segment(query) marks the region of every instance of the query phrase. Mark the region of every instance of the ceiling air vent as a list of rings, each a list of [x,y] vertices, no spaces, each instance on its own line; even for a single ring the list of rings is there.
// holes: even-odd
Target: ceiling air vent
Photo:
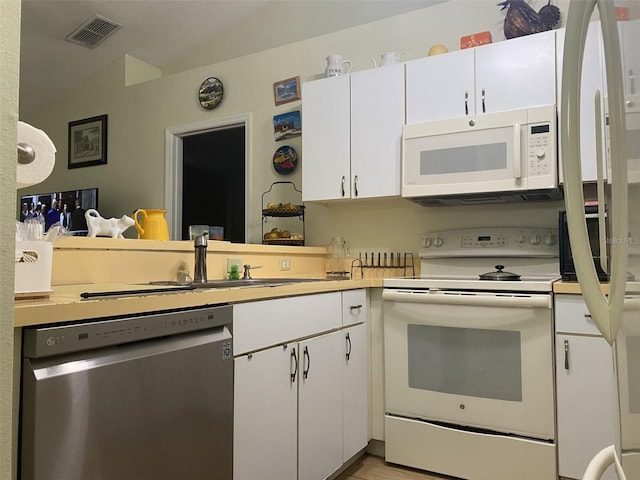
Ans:
[[[89,48],[93,48],[95,47],[116,31],[122,26],[100,15],[94,15],[80,26],[73,32],[67,36],[66,40]]]

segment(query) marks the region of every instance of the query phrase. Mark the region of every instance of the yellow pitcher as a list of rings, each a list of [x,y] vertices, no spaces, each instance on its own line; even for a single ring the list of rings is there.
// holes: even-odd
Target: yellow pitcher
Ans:
[[[156,209],[138,209],[133,213],[134,225],[138,233],[138,238],[141,239],[164,240],[169,240],[169,236],[168,225],[165,216],[166,210]],[[140,215],[142,216],[142,220],[138,221]]]

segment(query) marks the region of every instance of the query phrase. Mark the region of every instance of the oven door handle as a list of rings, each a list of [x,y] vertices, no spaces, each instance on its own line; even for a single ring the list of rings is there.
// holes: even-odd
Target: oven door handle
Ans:
[[[383,290],[383,300],[410,303],[433,304],[459,305],[480,306],[492,306],[522,308],[552,308],[552,304],[551,295],[521,296],[487,295],[461,294],[454,294],[442,292],[425,292]]]

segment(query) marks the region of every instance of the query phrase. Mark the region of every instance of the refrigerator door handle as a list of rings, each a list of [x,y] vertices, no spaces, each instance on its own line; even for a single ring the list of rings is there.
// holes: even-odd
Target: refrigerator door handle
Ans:
[[[604,132],[602,124],[602,101],[600,88],[598,88],[595,94],[595,140],[596,144],[597,196],[599,200],[599,207],[596,215],[598,219],[598,230],[600,266],[603,272],[610,274],[609,268],[607,250],[608,251],[606,234],[607,230],[606,223],[606,212],[604,206],[600,207],[601,199],[605,199],[605,188],[603,152],[603,140]]]
[[[624,98],[622,86],[620,50],[613,2],[605,0],[572,0],[569,6],[563,58],[561,113],[561,130],[562,160],[565,184],[565,204],[569,234],[578,281],[587,307],[596,325],[609,344],[613,344],[621,321],[626,285],[628,219],[626,133],[624,113]],[[606,62],[610,121],[611,155],[611,202],[609,216],[611,223],[610,260],[611,275],[609,296],[605,296],[601,289],[592,258],[584,215],[584,201],[580,163],[580,89],[574,87],[580,83],[586,35],[591,14],[597,4],[600,13]]]

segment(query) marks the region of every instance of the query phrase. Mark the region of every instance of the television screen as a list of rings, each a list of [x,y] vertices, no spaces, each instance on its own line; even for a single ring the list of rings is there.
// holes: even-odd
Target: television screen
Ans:
[[[58,222],[69,230],[75,235],[87,235],[87,227],[84,212],[89,209],[98,209],[98,187],[79,190],[25,195],[20,197],[20,205],[19,220],[23,221],[29,217],[37,217],[43,220],[46,232],[54,224]]]

